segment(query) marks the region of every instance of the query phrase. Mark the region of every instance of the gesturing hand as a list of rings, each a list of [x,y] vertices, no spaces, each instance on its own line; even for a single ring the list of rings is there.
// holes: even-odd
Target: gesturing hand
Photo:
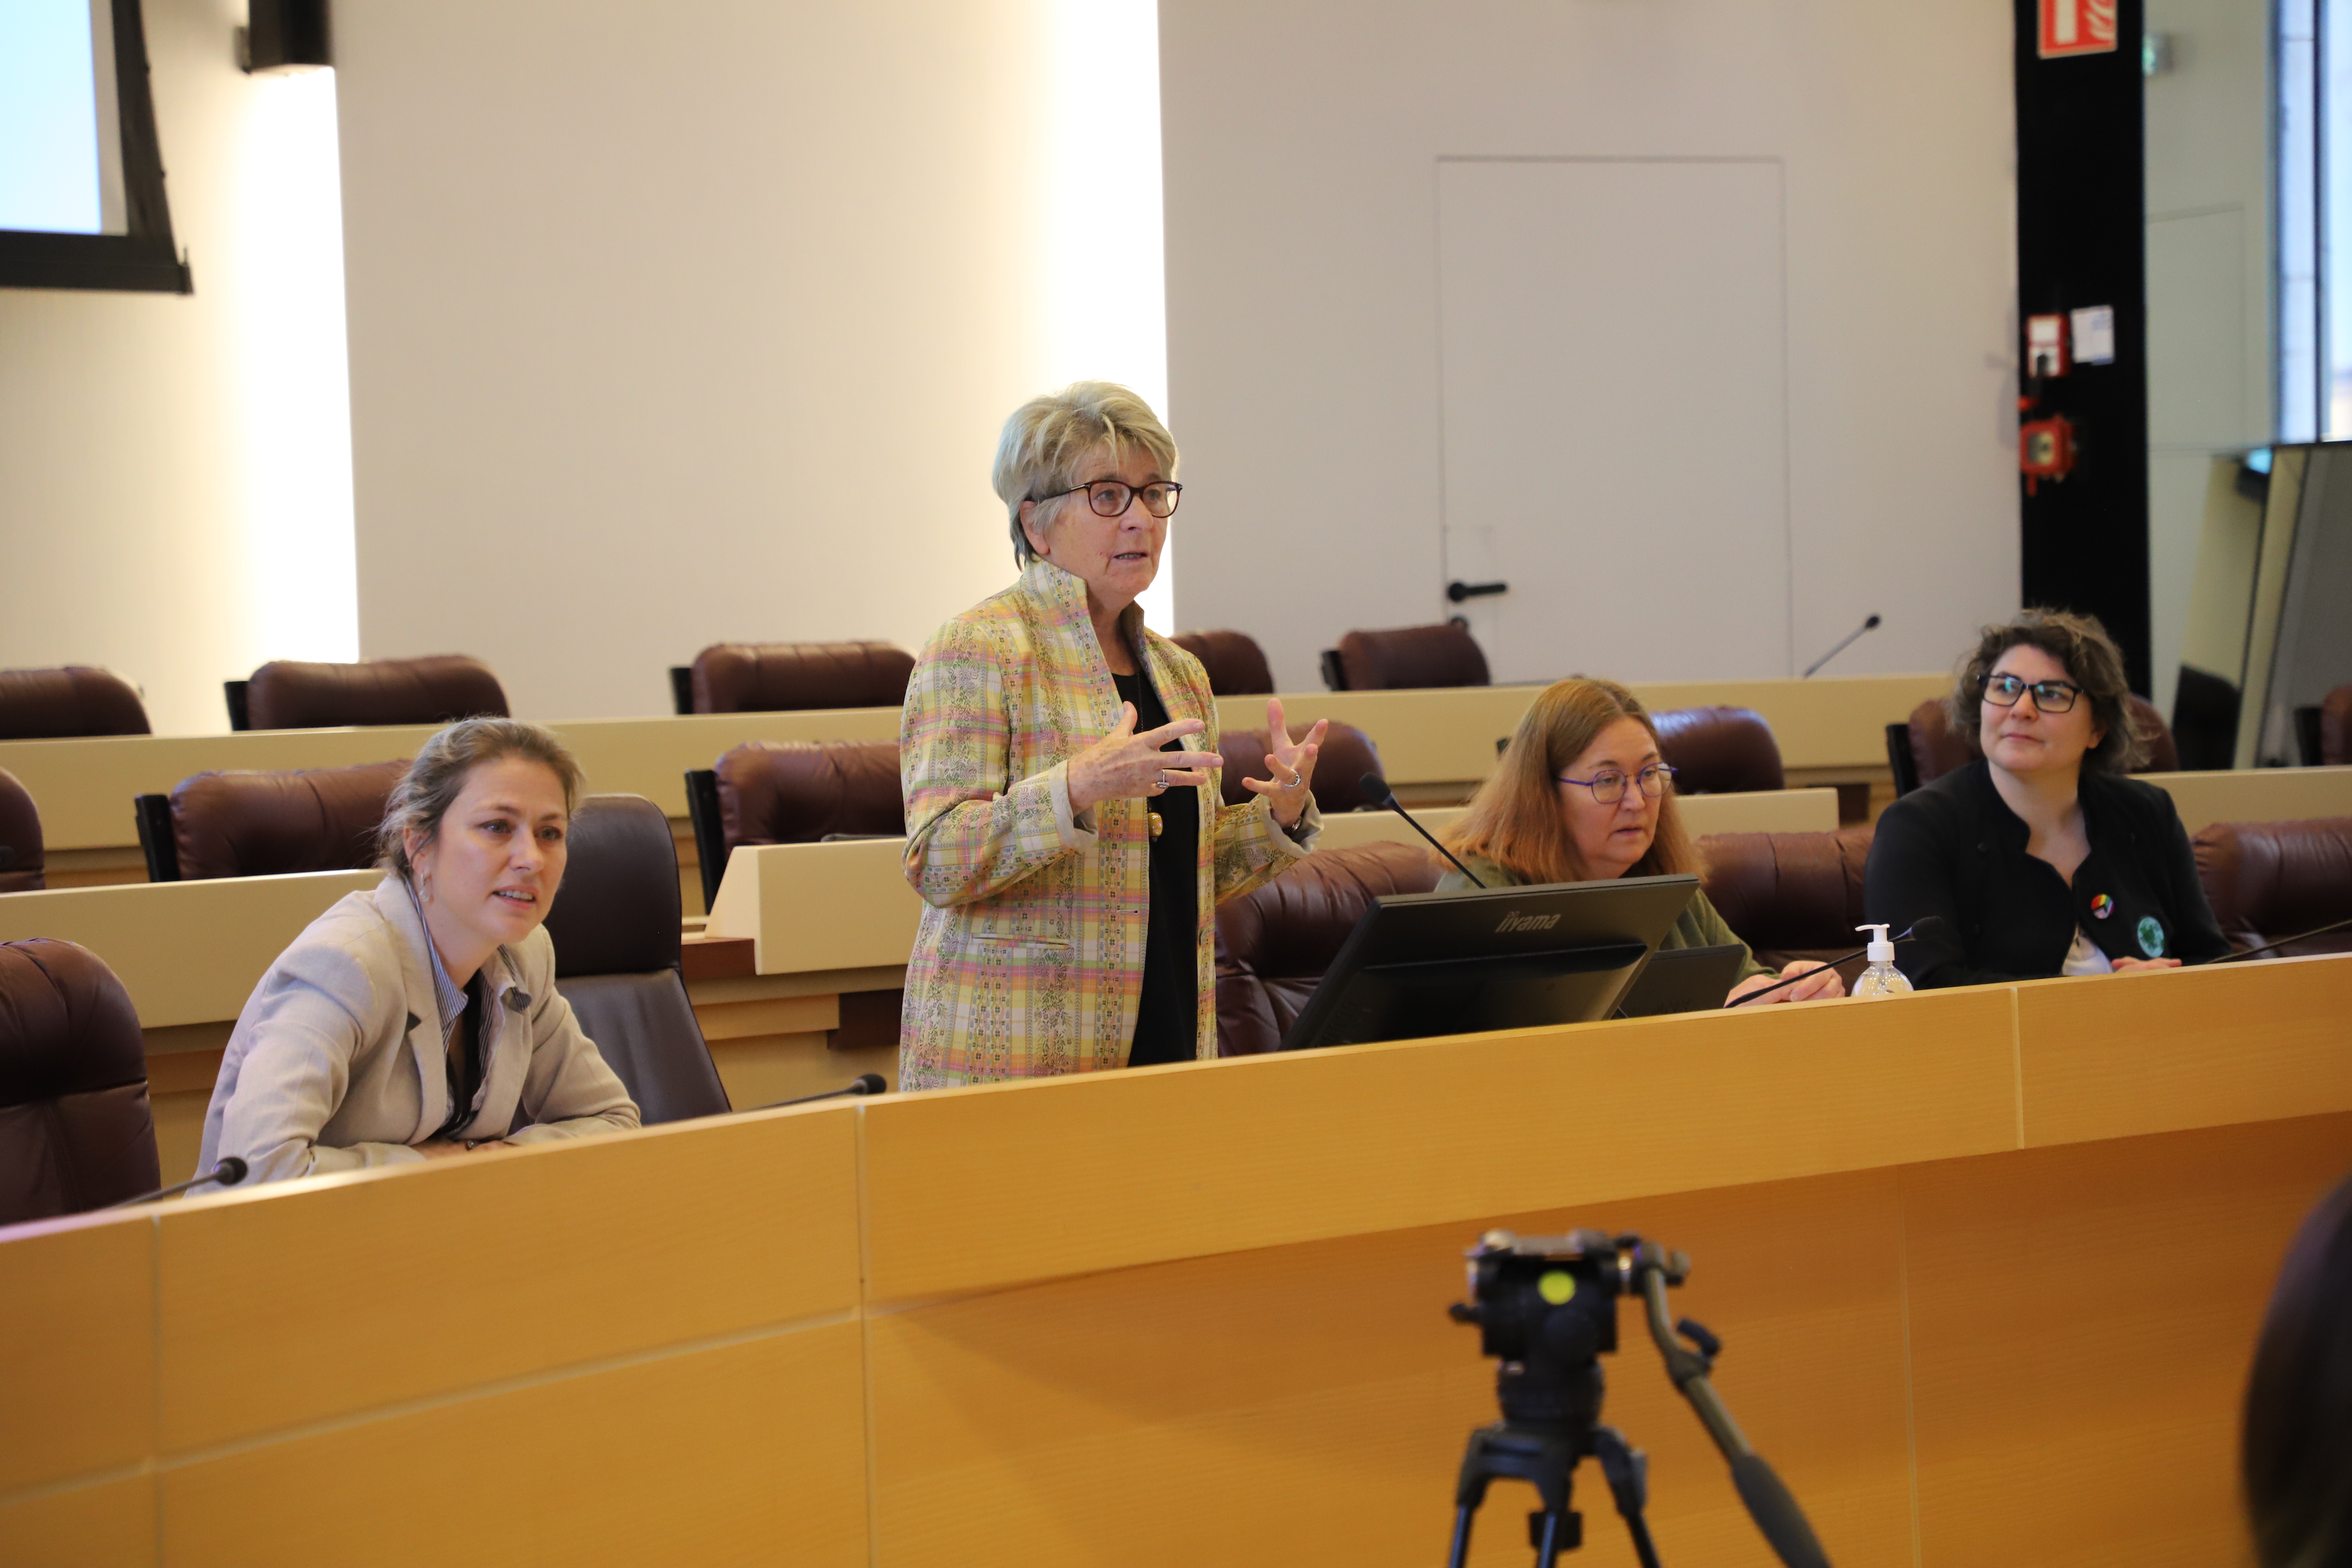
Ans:
[[[1328,721],[1318,721],[1305,738],[1294,744],[1287,731],[1279,698],[1268,701],[1268,766],[1272,777],[1266,780],[1243,779],[1244,787],[1266,798],[1275,818],[1285,827],[1295,826],[1303,813],[1308,798],[1316,760],[1328,727]]]
[[[1109,734],[1069,761],[1066,776],[1072,812],[1080,813],[1105,799],[1152,796],[1174,787],[1206,785],[1212,782],[1212,770],[1223,766],[1223,757],[1207,752],[1163,752],[1160,748],[1171,742],[1204,731],[1202,720],[1182,719],[1139,735],[1135,731],[1137,714],[1133,703],[1123,703],[1119,721]]]

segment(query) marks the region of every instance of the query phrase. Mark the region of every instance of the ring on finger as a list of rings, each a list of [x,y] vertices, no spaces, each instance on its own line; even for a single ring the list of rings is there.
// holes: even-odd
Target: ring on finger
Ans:
[[[1153,786],[1155,794],[1166,791],[1169,786],[1166,771],[1162,770],[1156,774]]]

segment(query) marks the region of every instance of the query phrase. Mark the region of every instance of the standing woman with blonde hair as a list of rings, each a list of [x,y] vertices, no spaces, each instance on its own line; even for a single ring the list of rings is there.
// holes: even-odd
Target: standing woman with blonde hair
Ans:
[[[1547,687],[1525,714],[1496,770],[1445,838],[1448,845],[1486,887],[1559,883],[1700,871],[1701,862],[1680,821],[1672,783],[1674,770],[1663,761],[1654,723],[1633,693],[1614,682],[1574,677]],[[1745,946],[1700,890],[1660,943],[1660,947]],[[1844,992],[1835,970],[1825,970],[1769,994],[1773,1003],[1839,996]],[[1748,956],[1731,999],[1819,965],[1794,962],[1777,975]],[[1459,871],[1447,871],[1438,890],[1465,890],[1472,885]]]
[[[1269,779],[1244,781],[1255,798],[1231,807],[1221,802],[1216,711],[1204,670],[1190,654],[1144,626],[1137,597],[1152,583],[1181,492],[1174,440],[1141,398],[1109,383],[1086,382],[1026,404],[1007,420],[996,458],[993,487],[1006,505],[1019,582],[943,625],[918,656],[901,721],[907,877],[926,903],[905,982],[899,1087],[912,1089],[1189,1060],[1214,1056],[1213,907],[1269,879],[1310,847],[1319,825],[1309,786],[1323,725],[1294,742],[1270,700]]]

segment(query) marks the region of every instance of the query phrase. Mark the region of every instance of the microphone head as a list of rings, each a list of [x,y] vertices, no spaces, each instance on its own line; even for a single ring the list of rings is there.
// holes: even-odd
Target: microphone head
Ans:
[[[247,1163],[243,1159],[233,1155],[222,1157],[215,1164],[215,1174],[219,1185],[226,1186],[237,1184],[247,1175],[249,1169]]]
[[[1375,804],[1384,805],[1391,804],[1393,799],[1391,791],[1381,774],[1375,772],[1369,772],[1360,776],[1359,788]]]
[[[1882,618],[1880,615],[1873,613],[1867,618],[1864,624],[1864,630],[1876,629],[1882,623]]]
[[[861,1096],[879,1094],[887,1092],[887,1082],[881,1075],[869,1072],[859,1076],[850,1087],[853,1092]]]
[[[1915,921],[1906,935],[1910,941],[1945,942],[1949,938],[1949,923],[1941,916],[1927,916]]]

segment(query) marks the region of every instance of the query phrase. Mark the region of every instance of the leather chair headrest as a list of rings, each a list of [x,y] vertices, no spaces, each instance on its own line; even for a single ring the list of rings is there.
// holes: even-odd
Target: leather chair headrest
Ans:
[[[854,641],[827,643],[719,644],[703,649],[693,662],[691,681],[695,713],[818,710],[901,706],[915,661],[912,655],[885,641]]]
[[[1759,952],[1846,951],[1863,944],[1854,929],[1864,919],[1864,874],[1874,830],[1866,826],[1830,832],[1722,834],[1701,839],[1704,892],[1737,935]]]
[[[281,660],[265,664],[252,673],[246,694],[248,726],[256,731],[354,726],[445,724],[469,717],[509,717],[508,700],[495,675],[478,660],[465,656],[448,655],[349,663],[321,663]]]
[[[584,797],[571,820],[565,875],[544,922],[555,948],[557,978],[643,973],[677,966],[681,950],[681,892],[675,841],[667,818],[658,806],[638,795],[614,794]]]
[[[1202,666],[1213,696],[1271,695],[1276,689],[1269,665],[1260,646],[1246,634],[1234,630],[1202,630],[1177,634],[1171,640],[1192,655]]]
[[[892,835],[906,831],[898,742],[748,742],[723,754],[715,765],[722,829],[727,846],[814,842],[831,834]]]
[[[44,841],[37,809],[28,792],[6,770],[0,770],[0,893],[42,889],[45,886],[45,860]]]
[[[2191,840],[2200,877],[2219,925],[2233,939],[2255,946],[2352,916],[2352,816],[2295,821],[2212,824],[2200,830]],[[2314,941],[2310,951],[2352,950],[2352,931]]]
[[[2352,684],[2332,689],[2318,705],[2321,712],[2321,763],[2325,765],[2352,765]]]
[[[0,1107],[14,1106],[146,1081],[142,1026],[126,990],[106,964],[92,952],[70,942],[47,938],[0,943]]]
[[[1786,785],[1782,760],[1769,722],[1754,710],[1731,706],[1709,706],[1658,711],[1653,715],[1664,760],[1676,770],[1676,792],[1688,795],[1781,790]]]
[[[1337,649],[1349,690],[1486,686],[1491,682],[1484,653],[1465,627],[1447,622],[1385,630],[1350,630],[1340,638]]]
[[[1327,816],[1350,812],[1372,804],[1357,783],[1366,773],[1383,772],[1376,746],[1363,730],[1335,721],[1328,728],[1318,756],[1312,787],[1318,809]],[[1221,776],[1221,795],[1227,805],[1243,804],[1255,797],[1243,784],[1244,779],[1268,779],[1268,730],[1221,731],[1218,750],[1226,762]],[[1311,730],[1314,719],[1292,720],[1285,716],[1295,741]]]
[[[1263,978],[1322,977],[1375,897],[1433,890],[1445,867],[1426,846],[1379,841],[1317,853],[1296,860],[1282,875],[1243,896],[1220,905],[1216,912],[1219,969],[1244,965]]]
[[[138,693],[126,680],[108,670],[89,667],[67,667],[58,668],[0,670],[0,741],[151,733],[150,723]]]
[[[364,868],[375,862],[375,837],[392,792],[408,769],[407,760],[398,760],[345,767],[281,772],[200,773],[175,785],[170,803],[174,844],[184,880]]]
[[[1909,742],[1921,785],[1959,768],[1980,755],[1972,736],[1957,733],[1950,727],[1942,699],[1933,699],[1915,708],[1908,721]],[[2158,773],[2179,770],[2179,752],[2169,727],[2153,703],[2135,693],[2127,695],[2127,707],[2145,742],[2147,756],[2136,772]]]

